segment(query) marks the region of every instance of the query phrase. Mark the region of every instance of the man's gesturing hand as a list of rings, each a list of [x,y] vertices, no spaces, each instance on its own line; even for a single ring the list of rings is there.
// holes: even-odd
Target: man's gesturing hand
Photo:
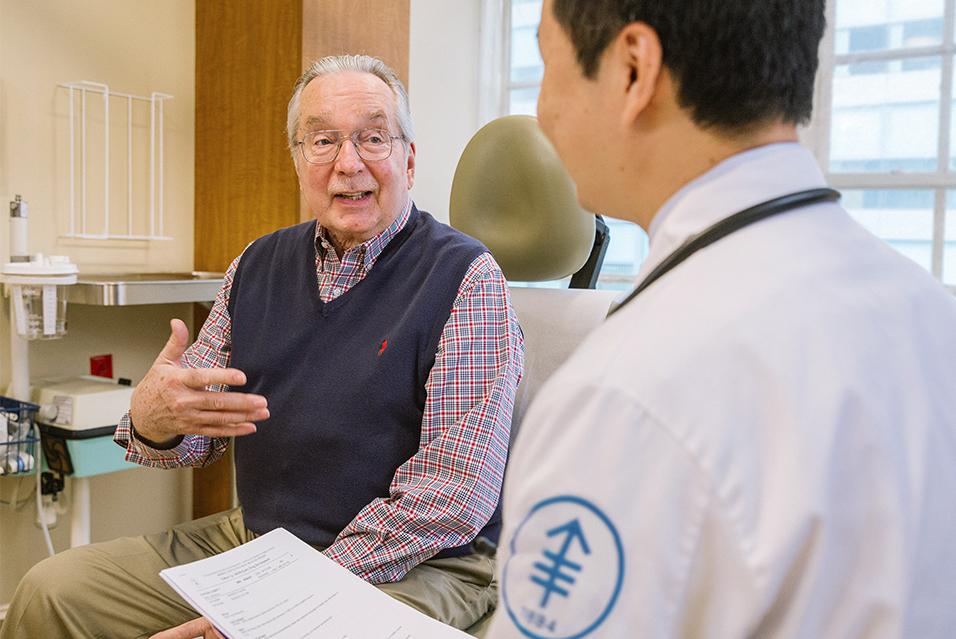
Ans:
[[[172,319],[170,338],[132,396],[130,414],[136,433],[156,444],[170,444],[180,435],[197,434],[217,437],[240,436],[256,432],[255,422],[269,418],[266,398],[260,395],[234,392],[216,392],[204,390],[209,385],[241,386],[246,383],[245,374],[240,370],[229,368],[183,368],[179,361],[187,346],[188,330],[180,319]]]

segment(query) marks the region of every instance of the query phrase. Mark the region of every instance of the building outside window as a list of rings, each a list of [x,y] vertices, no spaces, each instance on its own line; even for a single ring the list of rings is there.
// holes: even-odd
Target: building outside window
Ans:
[[[844,193],[843,204],[862,225],[951,287],[956,287],[956,152],[953,146],[953,0],[830,0],[827,20],[833,27],[822,48],[817,114],[808,136],[832,184]]]
[[[827,9],[830,26],[822,44],[814,119],[801,133],[802,141],[815,153],[831,185],[843,192],[843,205],[861,224],[956,291],[956,159],[954,101],[954,0],[829,0]],[[537,48],[536,36],[542,0],[484,0],[501,3],[500,15],[504,30],[499,114],[534,114],[543,67]],[[599,288],[628,289],[647,253],[647,236],[639,226],[608,218],[612,236]]]

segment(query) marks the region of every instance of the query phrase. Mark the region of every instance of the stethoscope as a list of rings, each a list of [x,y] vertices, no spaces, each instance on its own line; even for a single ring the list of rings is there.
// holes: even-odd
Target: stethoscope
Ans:
[[[609,315],[619,310],[667,273],[698,251],[731,234],[759,221],[796,209],[820,203],[840,200],[841,195],[838,191],[827,188],[817,188],[793,193],[760,203],[723,219],[701,232],[691,237],[653,269],[647,276]]]

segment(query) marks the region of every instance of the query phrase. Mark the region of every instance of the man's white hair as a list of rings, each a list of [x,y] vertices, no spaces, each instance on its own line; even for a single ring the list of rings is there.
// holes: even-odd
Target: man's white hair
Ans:
[[[365,55],[340,55],[324,57],[312,63],[297,81],[288,106],[287,123],[287,130],[289,149],[294,155],[300,109],[301,94],[306,86],[317,77],[344,72],[362,72],[371,74],[379,78],[392,90],[396,100],[396,114],[399,130],[407,142],[414,141],[414,131],[411,118],[407,91],[395,72],[380,59]]]

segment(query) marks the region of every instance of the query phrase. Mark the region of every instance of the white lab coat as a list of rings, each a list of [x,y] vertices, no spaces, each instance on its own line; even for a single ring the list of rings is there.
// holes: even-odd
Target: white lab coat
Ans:
[[[596,330],[539,393],[522,425],[509,465],[504,498],[505,524],[499,556],[502,603],[488,637],[819,637],[956,637],[956,300],[926,273],[859,226],[836,204],[826,203],[790,212],[752,225],[693,255]],[[825,186],[813,156],[797,145],[779,143],[731,157],[677,193],[661,210],[651,230],[651,251],[641,277],[692,234],[737,211],[787,193]]]

